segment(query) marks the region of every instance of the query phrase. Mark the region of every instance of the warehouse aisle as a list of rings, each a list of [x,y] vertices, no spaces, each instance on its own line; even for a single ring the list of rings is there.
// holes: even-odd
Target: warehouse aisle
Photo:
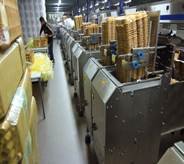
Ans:
[[[47,87],[43,87],[43,96],[46,114],[46,120],[43,120],[42,108],[41,103],[39,91],[38,84],[34,84],[34,94],[36,98],[38,107],[38,127],[37,131],[38,133],[38,145],[40,156],[40,164],[96,164],[98,163],[94,149],[91,143],[88,147],[85,143],[86,125],[84,118],[79,118],[78,115],[75,103],[76,99],[73,96],[73,88],[68,83],[68,75],[66,76],[67,72],[65,68],[64,64],[60,50],[60,45],[55,42],[54,41],[54,48],[53,46],[56,63],[54,69],[54,79],[49,82]]]

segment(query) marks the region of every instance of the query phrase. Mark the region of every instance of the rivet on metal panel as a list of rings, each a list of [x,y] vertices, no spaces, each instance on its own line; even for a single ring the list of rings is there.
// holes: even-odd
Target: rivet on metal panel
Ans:
[[[137,142],[137,138],[134,139],[136,145]]]
[[[114,150],[111,150],[111,154],[113,151]]]
[[[116,98],[117,102],[119,99],[120,98]]]
[[[163,112],[160,113],[163,114]]]
[[[139,112],[140,115],[143,113]]]
[[[143,151],[139,150],[140,153]]]
[[[125,120],[122,120],[123,123],[125,123]]]
[[[149,110],[152,112],[153,112],[153,110]]]
[[[117,116],[114,117],[117,118]]]
[[[116,149],[114,148],[113,148],[114,150]]]
[[[163,107],[162,110],[164,109]]]
[[[140,131],[138,130],[137,131],[140,135]]]
[[[107,110],[109,108],[107,105]]]
[[[122,156],[125,154],[121,153]]]
[[[126,95],[124,92],[123,96],[125,97]]]
[[[109,148],[109,153],[111,151]]]
[[[134,93],[134,91],[131,91],[131,97],[133,97]]]
[[[164,121],[163,123],[162,121],[162,125],[165,125]]]
[[[111,108],[113,107],[111,106],[110,106]]]
[[[140,132],[143,134],[143,131]]]

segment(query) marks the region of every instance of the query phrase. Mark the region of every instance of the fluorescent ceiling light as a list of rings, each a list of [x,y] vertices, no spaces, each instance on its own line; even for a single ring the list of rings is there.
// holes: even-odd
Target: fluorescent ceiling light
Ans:
[[[84,12],[84,7],[83,10]]]
[[[120,4],[118,3],[113,6],[118,6]]]
[[[99,4],[100,3],[96,3],[95,6],[98,6]]]
[[[58,3],[61,4],[61,0],[59,0]]]
[[[93,6],[90,6],[91,9]]]
[[[131,0],[126,1],[123,3],[127,3],[126,4],[131,2]]]
[[[105,0],[101,3],[106,3],[108,1],[106,0]]]
[[[103,9],[104,9],[104,7],[100,8]]]

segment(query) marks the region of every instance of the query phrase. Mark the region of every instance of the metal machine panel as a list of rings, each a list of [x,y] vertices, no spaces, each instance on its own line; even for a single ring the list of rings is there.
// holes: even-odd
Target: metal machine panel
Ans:
[[[91,130],[92,120],[92,102],[91,104],[92,100],[90,99],[92,99],[91,82],[94,77],[98,71],[99,69],[99,67],[92,61],[94,60],[89,59],[87,63],[85,65],[83,69],[84,85],[84,100],[86,104],[85,109],[85,113],[87,118],[86,121],[87,119],[88,129],[89,129],[90,133],[93,133],[90,130]]]
[[[115,161],[118,163],[134,163],[138,164],[147,163],[155,163],[157,162],[159,146],[160,146],[160,139],[162,124],[162,108],[165,102],[166,96],[166,91],[164,90],[163,79],[161,86],[157,87],[158,86],[143,89],[139,90],[134,90],[134,92],[123,93],[117,88],[115,92],[111,96],[107,103],[106,112],[106,139],[105,164],[110,164]],[[157,96],[159,91],[159,96]]]
[[[158,163],[159,164],[184,164],[184,144],[181,140],[180,142],[175,143],[173,147],[169,148],[163,156]]]
[[[184,91],[184,83],[182,80],[182,82],[171,84],[170,84],[168,93],[167,102],[168,103],[165,103],[163,119],[164,125],[162,128],[162,132],[163,134],[171,132],[184,128],[184,118],[183,120],[184,112],[184,108],[183,110],[184,104],[184,93],[180,91]]]
[[[110,97],[114,91],[116,87],[112,81],[107,78],[107,76],[101,71],[99,71],[92,83],[94,87],[95,87],[98,92],[98,94],[102,100],[104,104],[105,104]]]
[[[79,46],[78,48],[74,54],[74,65],[75,75],[77,78],[78,80],[79,76],[79,58],[83,52]]]
[[[114,91],[116,87],[108,77],[104,74],[102,70],[100,70],[97,74],[92,82],[92,92],[93,96],[92,103],[94,122],[96,123],[99,135],[102,141],[102,144],[105,145],[105,128],[106,110],[105,105],[108,100]],[[95,132],[94,135],[95,137]]]
[[[84,94],[83,73],[83,69],[85,65],[89,59],[89,58],[93,58],[92,57],[97,59],[101,59],[101,52],[99,51],[88,51],[84,50],[78,43],[79,48],[81,48],[82,52],[81,54],[81,52],[75,53],[75,57],[74,57],[76,61],[74,61],[75,74],[76,80],[74,82],[74,88],[77,92],[79,96],[80,108],[82,112],[84,110],[84,106],[82,105],[84,101]]]
[[[75,44],[72,48],[72,54],[71,52],[72,60],[72,68],[74,69],[74,54],[75,52],[78,48],[78,44]],[[74,70],[74,71],[75,71],[76,70]]]

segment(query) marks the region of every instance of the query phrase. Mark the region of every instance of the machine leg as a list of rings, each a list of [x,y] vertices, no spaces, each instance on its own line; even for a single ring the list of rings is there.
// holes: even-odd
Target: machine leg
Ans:
[[[39,79],[38,83],[39,81],[39,86],[41,98],[42,105],[44,120],[46,118],[45,113],[44,105],[43,100],[42,93],[42,89],[40,79],[39,77],[38,81]]]
[[[74,86],[74,82],[72,80],[71,85],[72,86]],[[75,97],[75,96],[74,95],[74,97]]]
[[[85,137],[85,142],[86,144],[90,144],[91,142],[91,137],[88,133]]]
[[[78,97],[78,95],[76,91],[74,94],[74,97]]]
[[[83,111],[79,111],[79,117],[83,117],[84,114]]]
[[[184,129],[183,128],[180,132],[180,133],[183,137],[184,133]]]

